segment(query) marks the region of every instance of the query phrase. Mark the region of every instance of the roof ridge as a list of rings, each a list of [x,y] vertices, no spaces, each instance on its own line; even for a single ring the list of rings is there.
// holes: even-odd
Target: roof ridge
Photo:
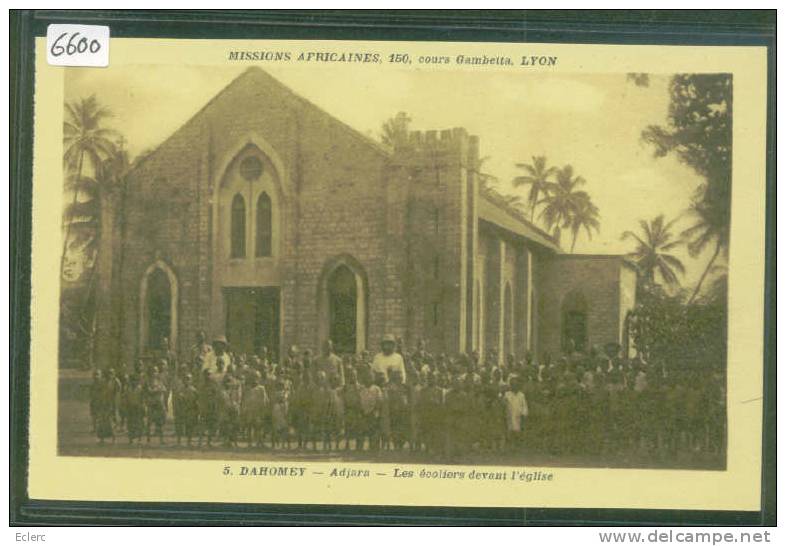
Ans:
[[[160,150],[171,139],[196,119],[238,82],[252,75],[262,75],[268,78],[295,99],[309,106],[334,122],[341,128],[371,147],[376,151],[387,157],[392,156],[391,152],[385,149],[381,144],[342,121],[322,108],[299,94],[259,66],[251,66],[229,82],[183,123],[151,150],[136,157],[129,168],[129,172],[134,170]]]

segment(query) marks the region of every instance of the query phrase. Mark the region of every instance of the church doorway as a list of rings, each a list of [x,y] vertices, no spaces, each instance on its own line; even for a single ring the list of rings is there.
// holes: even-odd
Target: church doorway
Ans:
[[[587,321],[588,305],[586,299],[583,294],[579,291],[574,290],[564,297],[562,308],[562,340],[563,350],[569,352],[574,351],[585,352],[588,348],[588,328]]]
[[[331,274],[327,282],[330,328],[329,334],[334,344],[335,350],[339,353],[354,353],[357,345],[357,284],[355,274],[345,265],[339,265]]]
[[[155,350],[163,348],[164,339],[170,340],[171,336],[171,290],[169,278],[162,269],[156,268],[149,275],[147,281],[147,300],[146,304],[148,315],[147,319],[148,329],[148,349]]]
[[[259,354],[262,347],[266,347],[272,356],[277,357],[279,345],[279,322],[280,292],[278,287],[230,287],[224,289],[224,294],[226,314],[226,334],[231,350],[237,354]]]

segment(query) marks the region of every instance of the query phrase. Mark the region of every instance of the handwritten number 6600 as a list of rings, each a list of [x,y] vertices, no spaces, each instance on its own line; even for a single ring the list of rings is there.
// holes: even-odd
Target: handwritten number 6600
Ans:
[[[70,56],[79,53],[84,53],[87,51],[94,53],[98,52],[101,48],[101,44],[95,39],[91,40],[84,36],[74,43],[74,40],[81,34],[78,32],[72,33],[65,46],[59,42],[70,33],[67,32],[62,34],[53,42],[50,52],[54,58],[65,54]]]

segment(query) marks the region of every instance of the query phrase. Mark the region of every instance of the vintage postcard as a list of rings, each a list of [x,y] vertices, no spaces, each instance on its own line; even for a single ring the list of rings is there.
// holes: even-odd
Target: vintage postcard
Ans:
[[[49,64],[45,39],[38,38],[36,63],[32,279],[32,324],[29,490],[32,499],[243,502],[452,506],[640,508],[758,510],[760,505],[763,361],[766,49],[758,47],[685,47],[490,43],[111,39],[106,67],[66,67]]]

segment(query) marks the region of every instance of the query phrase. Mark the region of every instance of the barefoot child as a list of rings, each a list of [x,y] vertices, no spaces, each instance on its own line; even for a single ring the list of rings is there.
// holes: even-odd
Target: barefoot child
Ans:
[[[264,429],[264,424],[267,420],[269,405],[268,395],[264,386],[261,380],[261,375],[259,371],[253,370],[253,373],[247,375],[247,382],[241,404],[241,422],[243,423],[247,433],[248,446],[262,447],[263,443]]]
[[[288,408],[289,404],[288,397],[288,390],[283,379],[279,379],[275,385],[271,409],[271,447],[275,450],[280,440],[282,447],[289,448],[289,429]]]
[[[528,414],[528,408],[525,396],[522,390],[521,378],[517,377],[511,381],[511,390],[505,393],[504,398],[506,417],[508,443],[512,448],[520,447],[520,441],[523,424],[523,420]]]

